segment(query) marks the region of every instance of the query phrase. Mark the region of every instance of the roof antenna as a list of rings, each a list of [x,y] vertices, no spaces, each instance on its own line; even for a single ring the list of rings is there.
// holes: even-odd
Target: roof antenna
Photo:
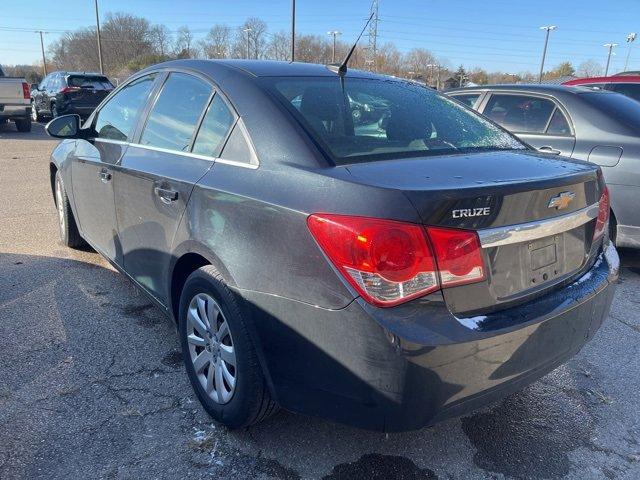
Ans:
[[[332,72],[336,73],[342,77],[347,73],[347,65],[359,41],[365,30],[374,16],[376,12],[372,12],[359,35],[350,50],[341,64],[331,64],[326,67]]]

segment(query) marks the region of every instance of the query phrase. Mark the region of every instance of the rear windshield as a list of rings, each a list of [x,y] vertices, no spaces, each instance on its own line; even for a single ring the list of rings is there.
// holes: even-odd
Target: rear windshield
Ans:
[[[67,80],[69,87],[77,87],[90,88],[96,90],[109,90],[114,88],[113,84],[106,77],[102,76],[95,76],[75,75],[73,76],[69,76]]]
[[[580,95],[585,101],[598,109],[608,115],[611,120],[615,119],[621,124],[629,128],[635,132],[640,132],[640,102],[621,94],[599,91],[581,92]]]
[[[524,145],[514,137],[470,110],[426,88],[414,83],[392,79],[371,79],[345,78],[343,92],[340,79],[336,77],[326,77],[264,78],[268,88],[279,97],[335,162],[341,164],[384,159],[492,150],[525,149]]]

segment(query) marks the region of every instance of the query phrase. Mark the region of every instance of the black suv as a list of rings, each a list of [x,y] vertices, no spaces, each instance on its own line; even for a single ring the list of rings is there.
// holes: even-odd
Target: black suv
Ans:
[[[89,116],[97,106],[115,87],[106,76],[98,73],[78,72],[53,72],[45,77],[40,84],[31,85],[32,121],[39,121],[43,116],[55,117],[65,114],[77,114],[83,117]]]

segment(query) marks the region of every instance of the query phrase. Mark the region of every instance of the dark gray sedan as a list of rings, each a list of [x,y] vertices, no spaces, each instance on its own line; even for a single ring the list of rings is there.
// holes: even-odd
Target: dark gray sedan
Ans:
[[[414,83],[351,70],[345,74],[320,65],[272,62],[188,60],[165,63],[139,72],[113,92],[80,128],[78,116],[62,116],[47,124],[49,134],[64,139],[51,154],[50,173],[63,243],[74,248],[87,242],[152,298],[177,323],[187,374],[202,405],[218,421],[230,427],[247,426],[275,412],[277,406],[366,428],[390,431],[418,428],[486,404],[528,384],[563,363],[592,338],[609,311],[618,273],[618,256],[608,237],[609,199],[599,166],[535,152],[504,130],[448,98]],[[355,122],[350,98],[367,98],[384,110],[383,117]]]
[[[640,211],[637,207],[637,202],[640,197],[640,103],[620,94],[577,87],[546,85],[500,85],[452,90],[448,94],[482,113],[540,151],[549,152],[592,162],[601,166],[611,194],[612,219],[611,224],[611,235],[618,247],[640,248]]]

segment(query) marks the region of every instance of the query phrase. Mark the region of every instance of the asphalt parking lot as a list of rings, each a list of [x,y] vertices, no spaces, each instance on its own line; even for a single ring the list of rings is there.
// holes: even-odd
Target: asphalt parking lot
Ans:
[[[575,359],[519,393],[487,409],[416,432],[388,435],[361,431],[302,416],[282,412],[252,429],[230,432],[213,424],[193,395],[183,368],[174,327],[144,296],[94,252],[69,250],[59,245],[56,218],[49,187],[48,156],[56,142],[46,137],[40,124],[29,134],[18,134],[12,125],[0,125],[0,314],[0,478],[277,478],[379,479],[538,478],[640,478],[640,253],[622,251],[623,270],[611,314],[592,342]]]

